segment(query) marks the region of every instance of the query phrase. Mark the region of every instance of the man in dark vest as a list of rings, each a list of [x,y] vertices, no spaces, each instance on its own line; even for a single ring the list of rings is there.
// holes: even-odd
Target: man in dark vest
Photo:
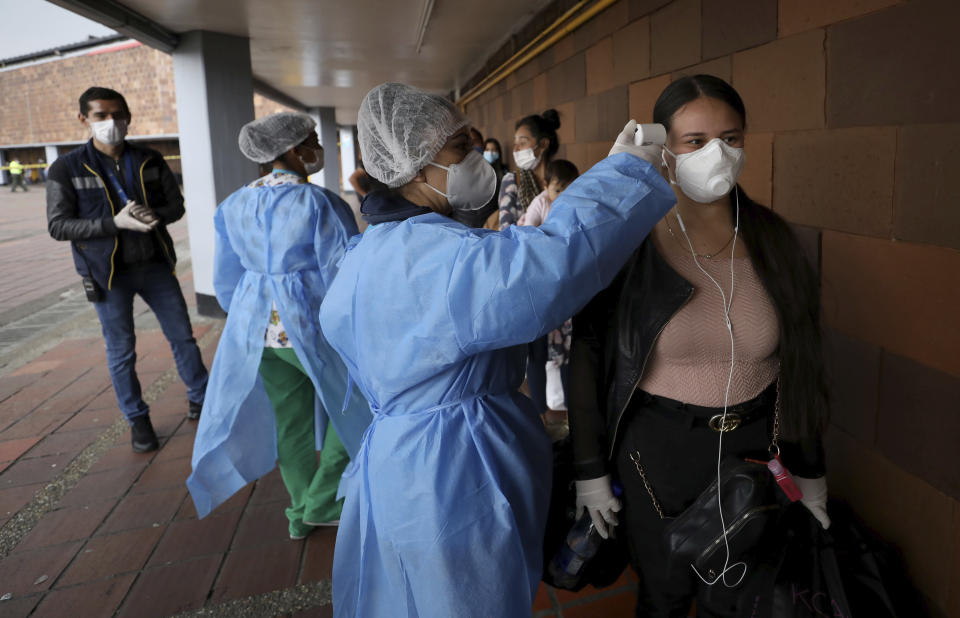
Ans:
[[[184,297],[174,272],[176,258],[172,240],[165,226],[180,219],[185,211],[177,180],[159,153],[124,141],[131,117],[125,98],[114,90],[94,86],[81,94],[79,120],[93,135],[85,145],[57,159],[49,168],[47,190],[48,231],[55,240],[70,241],[76,268],[83,280],[84,289],[97,311],[105,341],[108,367],[119,406],[131,425],[133,451],[144,452],[158,449],[158,440],[151,423],[147,404],[143,401],[135,367],[136,358],[133,307],[134,296],[140,295],[156,316],[172,348],[179,375],[188,388],[188,418],[195,419],[200,416],[208,375],[193,335]]]

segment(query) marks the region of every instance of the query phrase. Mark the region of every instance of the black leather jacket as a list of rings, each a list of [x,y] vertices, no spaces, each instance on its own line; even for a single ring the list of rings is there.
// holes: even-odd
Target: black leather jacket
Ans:
[[[612,283],[574,317],[569,415],[576,460],[576,474],[579,479],[595,478],[606,474],[606,462],[612,455],[620,422],[640,381],[657,338],[671,318],[693,295],[694,287],[668,265],[648,238],[631,257]]]
[[[622,421],[641,379],[659,335],[670,320],[693,295],[694,286],[675,271],[657,251],[649,237],[631,257],[612,283],[592,300],[574,319],[569,396],[569,419],[575,458],[575,471],[577,479],[590,479],[602,476],[608,472],[607,462],[613,455]],[[781,442],[785,458],[801,476],[815,477],[823,474],[823,454],[821,440],[819,436],[796,443]]]

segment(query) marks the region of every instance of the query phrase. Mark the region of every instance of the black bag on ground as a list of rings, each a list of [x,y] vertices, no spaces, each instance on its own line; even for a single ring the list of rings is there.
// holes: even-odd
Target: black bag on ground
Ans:
[[[571,439],[567,436],[561,440],[553,443],[553,483],[543,546],[543,564],[542,581],[554,587],[577,591],[589,584],[597,588],[607,587],[616,582],[624,571],[629,561],[628,549],[625,540],[616,538],[609,538],[603,541],[595,556],[585,564],[576,585],[572,587],[559,585],[548,571],[550,562],[566,541],[566,536],[576,521],[576,495],[572,445]]]
[[[868,534],[843,503],[831,502],[828,509],[832,526],[826,531],[799,502],[787,510],[783,519],[785,546],[778,559],[760,568],[760,573],[747,585],[741,605],[743,618],[820,618],[826,616],[833,618],[920,618],[928,614],[919,597],[908,585],[905,572],[895,553]]]

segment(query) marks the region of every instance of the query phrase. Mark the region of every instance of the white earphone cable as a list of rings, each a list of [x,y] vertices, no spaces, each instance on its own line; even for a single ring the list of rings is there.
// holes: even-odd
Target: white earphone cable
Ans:
[[[726,420],[733,374],[735,365],[735,350],[730,313],[732,305],[734,289],[734,259],[739,227],[739,189],[735,187],[736,206],[735,213],[735,225],[730,258],[730,274],[731,282],[729,299],[727,297],[719,283],[703,268],[698,259],[678,209],[676,213],[678,223],[685,238],[696,266],[717,288],[721,295],[724,319],[730,340],[731,360],[724,400],[724,408],[720,424],[721,429],[719,433],[717,463],[717,482],[718,486],[717,503],[723,535],[726,554],[724,567],[716,577],[711,580],[706,579],[691,563],[691,567],[703,583],[711,586],[722,580],[723,584],[729,588],[733,588],[740,584],[747,572],[747,564],[741,561],[730,565],[730,551],[722,505],[720,487],[720,468],[722,457],[723,437]],[[742,565],[742,572],[734,583],[727,582],[726,577],[730,571]]]

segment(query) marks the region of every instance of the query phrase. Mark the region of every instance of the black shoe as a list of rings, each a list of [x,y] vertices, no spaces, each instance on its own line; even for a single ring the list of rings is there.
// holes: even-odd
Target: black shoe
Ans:
[[[149,416],[145,414],[135,418],[131,427],[131,439],[133,451],[137,453],[146,453],[158,449],[159,445],[157,436],[152,426]]]
[[[200,418],[201,413],[203,404],[191,401],[188,401],[189,406],[187,414],[187,419],[192,420],[196,420]]]

